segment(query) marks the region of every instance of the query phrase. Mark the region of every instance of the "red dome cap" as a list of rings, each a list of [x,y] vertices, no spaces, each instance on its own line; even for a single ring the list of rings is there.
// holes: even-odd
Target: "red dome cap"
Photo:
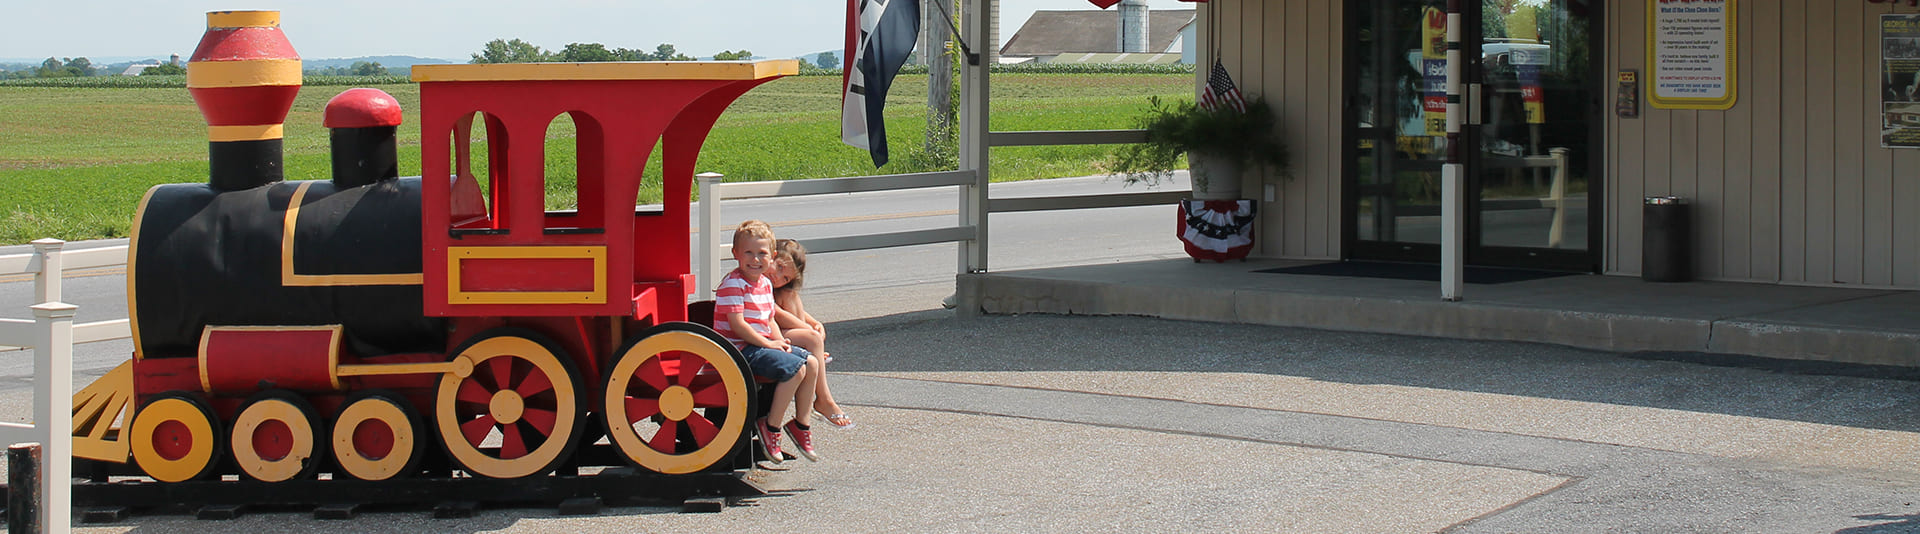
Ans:
[[[401,108],[397,100],[382,90],[371,88],[354,88],[342,92],[331,99],[326,105],[323,122],[325,128],[357,128],[391,126],[399,126],[402,122]]]

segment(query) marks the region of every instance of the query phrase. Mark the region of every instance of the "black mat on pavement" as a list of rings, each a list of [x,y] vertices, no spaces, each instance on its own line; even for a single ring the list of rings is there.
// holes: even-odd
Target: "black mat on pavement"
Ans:
[[[1260,270],[1254,272],[1265,273],[1415,280],[1440,281],[1441,267],[1436,264],[1358,261],[1344,261]],[[1471,284],[1497,284],[1580,274],[1572,272],[1468,266],[1464,274],[1465,282]]]

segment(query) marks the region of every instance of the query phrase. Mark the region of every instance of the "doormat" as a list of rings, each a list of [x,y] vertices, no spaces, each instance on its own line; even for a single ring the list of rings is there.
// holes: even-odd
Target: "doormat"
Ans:
[[[1289,274],[1432,281],[1439,282],[1441,274],[1440,265],[1434,264],[1356,261],[1313,264],[1253,271],[1259,273]],[[1471,266],[1465,267],[1464,280],[1470,284],[1496,284],[1549,278],[1579,274],[1571,272]]]

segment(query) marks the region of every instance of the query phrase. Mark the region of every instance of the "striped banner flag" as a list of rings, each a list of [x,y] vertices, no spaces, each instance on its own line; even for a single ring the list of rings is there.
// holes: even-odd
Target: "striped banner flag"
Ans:
[[[907,60],[918,39],[920,18],[919,0],[849,0],[846,59],[843,80],[842,141],[848,145],[868,149],[876,167],[883,166],[889,159],[882,108],[892,81]]]
[[[1204,109],[1211,111],[1224,104],[1241,113],[1246,113],[1246,107],[1244,99],[1232,80],[1223,64],[1217,58],[1210,71],[1207,84],[1200,96],[1200,106]]]

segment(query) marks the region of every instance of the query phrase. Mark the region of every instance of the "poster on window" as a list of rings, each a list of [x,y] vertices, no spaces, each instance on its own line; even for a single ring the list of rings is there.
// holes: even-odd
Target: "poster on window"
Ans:
[[[1920,148],[1920,14],[1883,14],[1881,19],[1882,47],[1881,73],[1883,78],[1881,96],[1882,118],[1881,144],[1887,148]]]
[[[1433,137],[1444,137],[1447,132],[1446,105],[1447,101],[1447,77],[1446,48],[1447,14],[1438,8],[1429,6],[1423,10],[1422,47],[1416,63],[1422,74],[1422,107],[1425,126],[1425,135]]]
[[[1735,0],[1648,0],[1649,24],[1649,103],[1658,108],[1723,110],[1731,108],[1737,98]]]

